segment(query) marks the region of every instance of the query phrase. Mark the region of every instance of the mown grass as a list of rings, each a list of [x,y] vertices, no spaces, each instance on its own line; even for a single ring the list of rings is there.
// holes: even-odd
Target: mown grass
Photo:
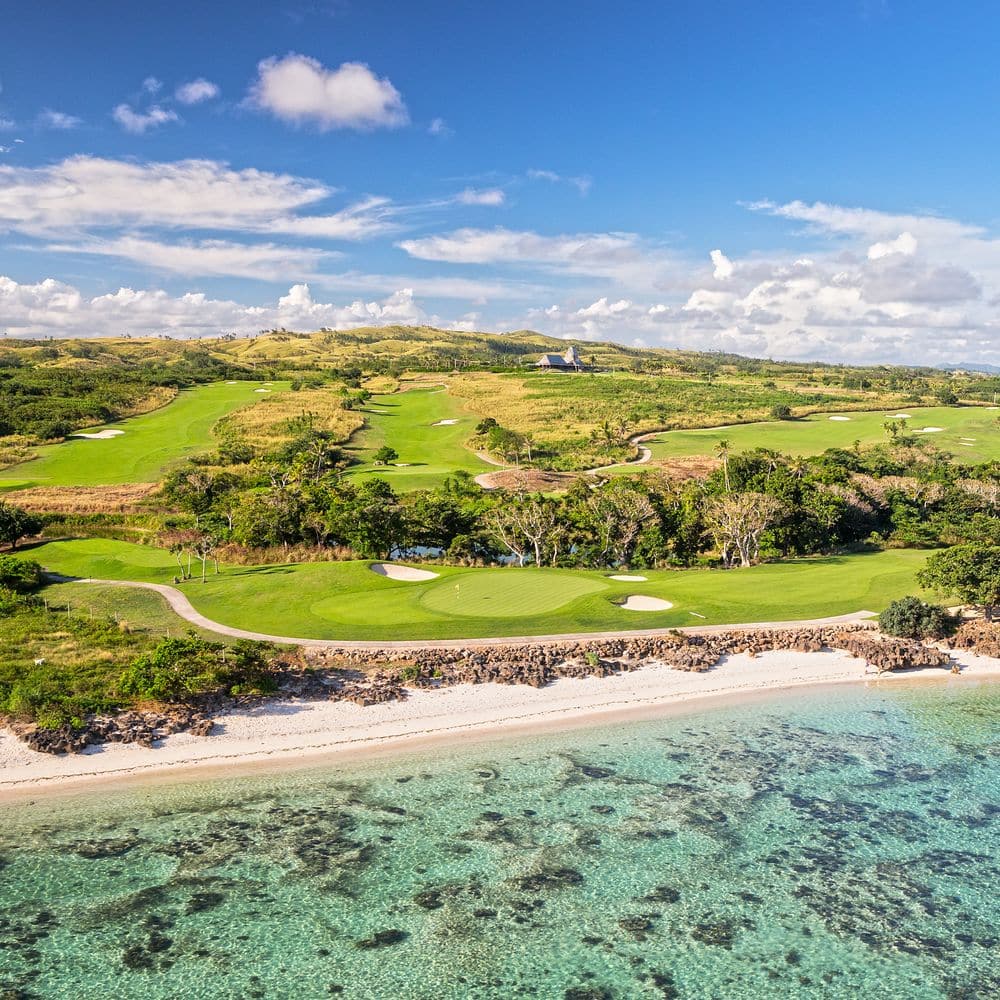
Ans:
[[[769,421],[697,430],[679,430],[665,433],[645,442],[652,452],[654,460],[699,455],[711,455],[719,441],[725,439],[733,452],[765,447],[790,455],[814,455],[831,448],[850,448],[856,440],[864,445],[888,440],[884,425],[893,413],[906,413],[911,417],[903,422],[911,433],[926,427],[942,427],[944,431],[915,435],[920,439],[951,452],[956,461],[974,463],[1000,459],[1000,411],[979,407],[901,407],[884,410],[834,413],[832,410],[789,421]],[[831,414],[848,419],[831,420]]]
[[[366,426],[352,437],[346,451],[361,463],[348,471],[351,477],[361,479],[375,475],[386,479],[398,493],[437,486],[449,475],[461,469],[476,474],[492,469],[463,444],[472,435],[478,418],[463,410],[461,404],[439,386],[430,387],[371,397],[363,410]],[[398,464],[375,466],[371,460],[376,451],[384,445],[392,446],[399,455]],[[441,420],[457,420],[454,424],[441,425]]]
[[[918,591],[914,575],[926,560],[926,551],[892,550],[883,552],[783,561],[743,570],[646,571],[647,582],[622,584],[603,572],[525,568],[479,569],[436,567],[438,579],[415,583],[393,581],[372,572],[367,562],[320,563],[255,567],[225,567],[221,575],[183,584],[183,590],[200,613],[226,625],[274,635],[332,639],[387,640],[461,638],[602,631],[779,620],[799,620],[868,610],[878,612],[896,598]],[[114,540],[90,539],[41,544],[30,555],[54,571],[68,575],[170,583],[177,566],[168,552]],[[665,612],[630,612],[616,605],[631,593],[671,600],[675,607]]]
[[[240,407],[254,405],[265,395],[255,390],[266,388],[276,393],[287,390],[288,383],[276,383],[268,387],[258,382],[237,382],[233,384],[215,383],[181,391],[172,402],[160,409],[112,424],[89,428],[87,434],[109,429],[123,430],[123,435],[101,440],[71,438],[59,444],[38,448],[38,458],[6,470],[0,476],[0,490],[43,486],[91,486],[157,482],[169,468],[195,453],[213,447],[212,429],[220,419]]]

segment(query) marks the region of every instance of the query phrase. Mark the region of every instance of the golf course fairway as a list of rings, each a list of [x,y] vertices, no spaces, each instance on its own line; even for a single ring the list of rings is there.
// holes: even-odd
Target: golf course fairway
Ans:
[[[865,445],[887,441],[885,423],[898,413],[909,415],[898,419],[916,436],[952,453],[957,462],[976,463],[1000,459],[1000,410],[981,407],[902,407],[894,410],[819,413],[792,420],[759,422],[693,430],[681,430],[665,432],[643,442],[651,450],[653,460],[712,455],[719,441],[727,440],[731,454],[762,447],[790,455],[815,455],[831,448],[851,448],[856,440]],[[924,428],[939,428],[927,432]]]
[[[643,570],[644,582],[613,581],[606,572],[562,569],[432,567],[440,575],[428,581],[400,582],[375,573],[367,561],[308,563],[254,567],[228,566],[202,583],[199,576],[179,586],[199,613],[222,625],[274,635],[301,638],[383,641],[535,635],[810,619],[868,610],[877,612],[898,597],[919,592],[914,576],[927,557],[927,551],[898,549],[881,552],[789,560],[739,570]],[[179,569],[173,556],[166,551],[107,538],[46,542],[24,551],[51,572],[73,577],[171,584]],[[672,609],[656,612],[628,611],[617,604],[632,594],[672,601]],[[47,588],[53,602],[58,600],[59,583]]]
[[[362,464],[349,468],[348,477],[358,479],[375,475],[386,479],[397,493],[439,486],[448,476],[462,469],[474,475],[494,469],[464,446],[463,442],[470,437],[479,418],[462,410],[460,403],[438,386],[427,389],[411,389],[391,394],[372,396],[365,406],[365,426],[351,438],[347,451]],[[381,446],[391,446],[398,454],[398,464],[375,466],[372,457]]]
[[[62,443],[40,447],[36,458],[4,470],[0,475],[0,490],[31,487],[116,485],[159,481],[165,471],[195,453],[211,448],[213,444],[212,427],[223,417],[237,409],[259,402],[267,392],[279,392],[288,389],[288,382],[269,383],[241,381],[233,383],[213,383],[183,390],[166,406],[142,415],[86,429],[86,434],[98,434],[102,431],[121,431],[118,435],[97,439],[70,437]]]

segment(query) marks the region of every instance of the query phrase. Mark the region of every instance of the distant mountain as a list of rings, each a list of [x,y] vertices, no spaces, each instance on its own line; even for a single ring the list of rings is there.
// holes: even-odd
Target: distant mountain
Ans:
[[[1000,366],[980,363],[960,363],[940,366],[941,370],[950,371],[961,371],[976,372],[993,375],[1000,374]]]

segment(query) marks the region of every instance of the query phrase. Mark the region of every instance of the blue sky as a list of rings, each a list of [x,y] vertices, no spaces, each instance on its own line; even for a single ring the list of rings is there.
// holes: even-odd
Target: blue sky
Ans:
[[[0,327],[13,335],[152,333],[197,336],[282,325],[302,329],[404,321],[493,330],[529,327],[557,335],[829,360],[1000,361],[993,313],[1000,294],[1000,242],[996,241],[999,84],[994,65],[1000,13],[993,5],[864,0],[742,3],[400,3],[309,0],[280,4],[60,3],[0,2]]]

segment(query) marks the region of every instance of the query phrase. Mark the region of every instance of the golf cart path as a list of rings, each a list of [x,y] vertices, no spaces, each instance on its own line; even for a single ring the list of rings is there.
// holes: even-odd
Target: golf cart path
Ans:
[[[641,442],[661,434],[663,430],[656,430],[631,437],[628,442],[638,450],[635,458],[630,460],[593,468],[582,470],[581,475],[595,475],[606,470],[627,466],[634,466],[647,464],[652,458],[652,451]],[[488,472],[477,475],[474,480],[483,490],[492,490],[498,488],[493,479],[496,473]],[[474,453],[484,461],[492,465],[498,466],[505,471],[513,468],[497,460],[484,451],[478,451]]]
[[[484,647],[503,645],[541,644],[548,642],[597,640],[659,636],[673,631],[705,635],[742,629],[789,628],[857,623],[874,617],[876,613],[864,610],[844,615],[807,620],[684,627],[639,630],[625,629],[608,632],[591,632],[486,638],[397,641],[331,640],[282,636],[234,628],[212,620],[197,611],[183,592],[172,586],[147,582],[70,577],[57,574],[46,574],[49,581],[131,587],[153,591],[162,595],[175,613],[193,625],[230,637],[314,648],[356,650],[407,650]]]

